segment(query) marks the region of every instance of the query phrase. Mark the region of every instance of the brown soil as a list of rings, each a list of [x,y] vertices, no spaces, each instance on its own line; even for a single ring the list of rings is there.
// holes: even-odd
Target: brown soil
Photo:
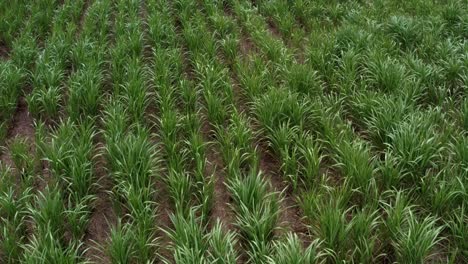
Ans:
[[[0,40],[0,59],[7,60],[10,58],[10,53],[11,49],[7,44]]]
[[[93,263],[111,263],[111,262],[105,251],[106,246],[108,245],[111,228],[117,224],[117,217],[113,209],[112,203],[108,194],[101,190],[97,195],[97,199],[95,203],[95,207],[92,212],[84,240],[84,246],[87,250],[84,255],[87,259],[89,261]]]
[[[274,190],[281,193],[283,198],[281,205],[281,214],[279,218],[280,226],[280,231],[291,231],[297,234],[303,243],[304,247],[311,243],[308,233],[308,229],[303,220],[301,210],[292,194],[288,184],[281,178],[280,165],[276,158],[271,155],[266,144],[259,139],[256,145],[259,152],[260,160],[259,168],[269,180]],[[257,47],[246,33],[241,34],[240,47],[240,52],[242,56],[247,57],[252,53],[258,53],[259,51]],[[234,83],[233,87],[235,95],[237,106],[239,110],[248,112],[248,108],[242,95],[242,89],[235,78],[232,78]],[[282,40],[280,32],[271,21],[268,22],[269,30],[275,38]],[[256,124],[251,124],[252,131],[258,131]]]
[[[214,146],[209,146],[207,149],[207,156],[208,160],[207,169],[207,176],[213,175],[215,178],[214,202],[211,214],[211,225],[213,225],[218,219],[222,222],[224,227],[228,230],[232,230],[234,227],[234,214],[230,206],[230,195],[227,189],[226,182],[226,172],[222,169],[224,165],[221,157],[219,153],[215,150]]]
[[[147,5],[146,1],[142,1],[141,5],[140,14],[141,19],[142,23],[141,24],[142,30],[144,33],[143,54],[144,60],[149,60],[147,61],[151,62],[153,58],[153,48],[151,44],[149,33],[148,16],[148,12]]]
[[[96,193],[96,198],[84,239],[84,247],[86,251],[84,255],[87,260],[93,263],[111,263],[111,262],[105,251],[107,245],[109,241],[110,232],[112,227],[117,225],[117,218],[109,192],[112,188],[112,181],[106,171],[105,166],[105,158],[99,155],[96,165],[95,171],[99,185],[99,187]],[[102,143],[98,143],[98,148],[103,147]]]
[[[87,16],[88,10],[91,4],[91,0],[86,0],[83,6],[83,8],[80,16],[78,28],[77,34],[79,35],[80,34],[82,30],[84,25],[85,19]]]
[[[280,31],[272,19],[267,19],[267,21],[268,29],[272,36],[278,39],[278,40],[282,40],[282,33],[281,35]]]
[[[171,242],[170,237],[163,231],[172,228],[172,222],[170,216],[173,211],[171,207],[171,203],[168,192],[167,187],[162,178],[156,182],[156,201],[158,201],[158,206],[157,223],[159,230],[157,234],[158,243],[163,246],[158,249],[158,254],[164,259],[172,260],[172,256],[169,247],[167,247]],[[157,263],[163,263],[162,261]]]
[[[29,144],[29,151],[34,157],[35,153],[35,132],[34,123],[32,118],[29,112],[28,107],[26,101],[24,97],[20,97],[18,101],[17,108],[11,121],[9,129],[7,133],[6,141],[7,145],[12,140],[16,138],[21,138],[26,140]],[[12,161],[10,152],[8,148],[6,148],[5,151],[0,152],[0,165],[5,165],[10,167],[13,171],[16,176],[15,180],[17,184],[17,191],[19,190],[20,184],[22,180],[20,173],[15,173],[15,166]],[[37,178],[34,183],[36,186],[37,191],[42,191],[46,183],[46,178],[42,172],[43,178]],[[34,230],[33,224],[27,220],[26,225],[26,237],[29,238],[33,234]]]
[[[12,125],[9,130],[7,137],[11,139],[17,137],[17,136],[22,137],[33,140],[34,139],[35,131],[33,123],[33,119],[30,114],[28,108],[26,101],[24,97],[19,97],[17,108],[12,121]]]
[[[253,52],[257,51],[256,50],[256,47],[252,40],[247,36],[243,34],[242,35],[240,39],[240,52],[243,56],[247,56]]]
[[[234,213],[229,205],[230,203],[230,195],[225,184],[226,182],[226,174],[224,170],[224,163],[216,145],[209,143],[206,148],[206,157],[207,159],[205,171],[205,177],[215,177],[214,199],[210,219],[209,228],[216,223],[218,218],[226,229],[231,231],[234,227]],[[209,123],[205,118],[202,117],[202,125],[201,132],[205,142],[209,142],[213,140],[213,131]],[[204,113],[206,117],[206,113]]]
[[[282,177],[279,162],[275,157],[271,155],[265,143],[261,142],[257,144],[257,145],[260,156],[260,169],[266,176],[269,179],[274,191],[281,193],[282,198],[281,209],[281,213],[279,217],[279,225],[280,229],[278,233],[291,231],[299,236],[305,247],[311,242],[308,233],[308,229],[303,220],[302,216],[302,212],[298,205],[298,204],[293,195],[289,185]]]
[[[30,144],[30,152],[35,154],[35,134],[34,123],[32,118],[29,113],[28,107],[26,101],[24,97],[20,97],[18,101],[17,108],[12,118],[11,123],[7,132],[6,142],[8,146],[8,143],[12,140],[16,138],[22,138],[27,140]],[[0,163],[4,164],[13,168],[14,166],[10,153],[8,149],[0,153]]]

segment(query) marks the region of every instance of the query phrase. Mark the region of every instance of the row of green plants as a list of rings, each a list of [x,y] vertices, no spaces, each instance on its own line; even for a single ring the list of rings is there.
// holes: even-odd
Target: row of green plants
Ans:
[[[20,96],[25,94],[23,91],[29,82],[30,78],[29,71],[32,67],[32,63],[37,53],[38,47],[35,40],[44,39],[48,33],[52,18],[54,9],[58,7],[58,3],[54,1],[39,1],[35,3],[26,3],[23,1],[3,2],[0,9],[4,21],[1,25],[0,42],[4,47],[6,54],[6,60],[2,60],[0,66],[1,71],[0,84],[1,84],[0,93],[1,100],[0,105],[0,143],[3,145],[14,114],[17,107],[18,101]],[[41,14],[36,14],[38,9],[47,6]],[[38,31],[41,26],[43,29]]]
[[[29,189],[29,196],[19,196],[19,201],[27,201],[26,210],[19,211],[19,217],[23,214],[22,223],[17,225],[19,230],[26,226],[26,232],[10,235],[5,242],[5,262],[14,264],[19,260],[26,263],[74,263],[84,261],[83,255],[86,251],[84,243],[87,228],[93,208],[97,186],[95,174],[95,164],[99,153],[95,145],[95,139],[97,132],[95,119],[87,113],[83,116],[71,107],[69,116],[64,112],[58,118],[58,111],[62,109],[61,105],[65,105],[65,98],[76,101],[76,105],[89,105],[86,101],[79,102],[73,95],[74,89],[72,85],[68,86],[65,82],[68,75],[77,76],[84,64],[98,65],[103,58],[95,57],[83,57],[83,47],[79,46],[80,41],[86,42],[102,41],[92,27],[104,29],[108,21],[101,21],[101,17],[110,3],[98,2],[89,6],[89,15],[81,21],[81,15],[85,10],[85,1],[64,1],[50,18],[48,28],[52,31],[45,36],[32,37],[34,33],[30,32],[18,38],[22,45],[14,45],[12,61],[18,63],[27,74],[25,85],[32,86],[33,90],[27,97],[29,112],[36,115],[36,124],[35,153],[31,154],[31,140],[17,139],[8,146],[15,165],[15,171],[20,171]],[[53,7],[50,3],[37,2],[45,10],[41,15],[47,14],[46,9]],[[17,235],[23,235],[12,243]]]
[[[93,112],[87,110],[96,106],[92,105],[93,89],[99,89],[103,86],[100,74],[102,70],[102,50],[107,44],[109,32],[108,22],[101,17],[110,18],[110,1],[93,2],[87,9],[85,1],[69,1],[62,8],[63,12],[57,13],[52,33],[45,44],[45,48],[36,63],[35,74],[36,84],[28,99],[30,111],[37,111],[36,119],[41,121],[35,131],[41,135],[35,139],[39,154],[46,163],[52,179],[46,179],[46,187],[37,199],[35,212],[32,216],[37,226],[37,230],[27,247],[28,261],[44,263],[53,262],[64,262],[77,263],[86,261],[85,255],[90,245],[85,244],[88,227],[94,208],[98,186],[96,168],[98,160],[102,154],[96,143],[99,132],[99,122]],[[95,48],[86,51],[88,47],[83,45],[91,45]],[[81,20],[83,11],[88,15]],[[91,67],[95,71],[87,71]],[[49,61],[45,64],[42,60]],[[95,27],[100,29],[95,31]]]
[[[317,87],[317,78],[305,75],[315,68],[314,61],[306,61],[305,65],[295,66],[291,65],[279,79],[288,80],[288,71],[293,78],[286,82],[286,87],[293,90],[297,87],[304,88],[296,90],[299,94],[288,91],[274,90],[258,100],[256,109],[259,121],[263,124],[272,147],[279,157],[283,169],[291,168],[292,175],[296,174],[295,179],[300,171],[301,163],[316,164],[322,159],[318,150],[322,141],[325,148],[326,162],[330,158],[340,174],[344,176],[343,186],[339,190],[346,199],[344,205],[340,205],[339,210],[334,212],[344,216],[349,213],[346,209],[350,204],[359,204],[369,206],[371,214],[380,215],[382,211],[372,200],[379,199],[379,194],[375,194],[377,187],[375,180],[381,180],[375,176],[382,176],[385,183],[391,182],[400,186],[391,185],[385,185],[385,191],[397,187],[403,188],[408,191],[409,184],[402,185],[405,181],[401,178],[413,175],[411,183],[418,190],[415,184],[422,172],[423,176],[437,161],[435,158],[443,143],[432,138],[432,133],[440,133],[434,125],[434,118],[425,118],[428,126],[419,130],[420,119],[410,120],[401,125],[401,131],[391,131],[393,135],[385,135],[385,137],[396,138],[397,142],[389,148],[393,151],[386,150],[385,157],[389,157],[389,151],[394,163],[390,164],[387,160],[382,164],[378,158],[381,154],[375,156],[373,149],[366,141],[356,137],[344,118],[347,114],[340,116],[347,111],[342,105],[346,105],[346,100],[352,100],[351,95],[342,99],[321,97],[319,102],[316,97],[319,93],[312,89]],[[448,231],[455,230],[452,219],[460,219],[458,213],[463,211],[464,205],[462,200],[465,196],[463,179],[463,169],[459,167],[458,171],[462,173],[459,177],[455,177],[452,184],[447,183],[447,179],[434,180],[431,172],[421,181],[424,182],[430,177],[432,183],[437,182],[439,187],[429,184],[435,189],[431,190],[424,188],[425,194],[418,198],[416,203],[422,206],[421,220],[417,220],[417,224],[427,225],[427,237],[417,237],[422,240],[431,241],[423,251],[413,257],[416,262],[423,260],[441,237],[442,230]],[[375,243],[374,239],[381,236],[371,236],[365,245],[347,245],[351,248],[356,248],[361,252],[357,255],[351,254],[343,247],[327,243],[321,244],[327,246],[335,262],[339,258],[352,256],[359,259],[369,261],[376,257],[395,257],[385,256],[370,252],[362,252],[362,248],[368,248]],[[411,238],[406,236],[406,240],[400,240],[392,245],[398,254],[397,259],[404,259],[410,250],[417,250],[404,243],[409,243]],[[333,240],[328,234],[320,232],[326,222],[320,222],[321,218],[314,213],[307,216],[313,222],[322,223],[311,230],[316,234],[320,234],[324,242]],[[455,210],[454,216],[448,221],[441,221],[435,217],[442,216],[439,211],[442,200],[450,205],[444,209]],[[448,249],[449,254],[458,254],[459,259],[464,255],[463,244],[454,244],[452,248]],[[252,63],[249,70],[261,68],[251,75],[260,76],[269,70],[259,64]],[[245,8],[234,5],[234,10],[245,13],[236,15],[241,18],[251,15]],[[371,108],[372,104],[361,104],[372,109],[381,119],[385,118],[383,109],[379,111]],[[316,169],[305,172],[307,176],[317,175],[317,166],[302,166]],[[243,82],[258,87],[258,77]],[[310,201],[310,205],[306,203],[303,206],[306,216],[310,208],[316,202]],[[427,213],[426,208],[433,209],[434,217],[423,218]],[[378,120],[378,125],[387,126],[393,125],[390,121]],[[308,146],[301,151],[304,141],[315,142],[315,146]],[[365,195],[364,200],[353,198],[356,191]],[[414,133],[421,133],[419,140],[410,138]],[[254,19],[248,17],[246,24],[247,30]],[[335,185],[327,181],[317,183],[326,186]],[[260,37],[258,33],[250,34],[254,40]],[[310,186],[316,186],[317,182],[305,181]],[[268,43],[267,36],[257,43]],[[443,185],[444,193],[440,194],[439,184]],[[464,236],[458,233],[452,234],[454,238]],[[323,192],[314,190],[312,197]],[[261,18],[258,25],[252,28],[256,29],[261,28]],[[345,221],[335,227],[344,228]],[[348,240],[349,236],[343,234],[343,241]],[[372,231],[377,225],[367,225]],[[321,74],[320,69],[316,68],[316,75]],[[383,136],[383,131],[379,131],[378,137]],[[330,84],[326,82],[318,86],[326,86]],[[267,58],[270,53],[264,48]],[[365,241],[357,236],[356,241]],[[288,60],[287,52],[284,52],[286,60]],[[327,208],[331,206],[327,204],[321,208]],[[283,61],[279,58],[274,58],[273,62],[278,60]],[[436,202],[427,207],[427,203]],[[341,115],[336,117],[329,113]],[[301,152],[311,151],[305,155]],[[385,73],[385,69],[378,72]],[[437,115],[437,108],[433,115]],[[408,250],[405,255],[403,249]],[[393,81],[392,77],[386,80]],[[309,163],[310,159],[316,162]],[[318,108],[312,107],[319,104]],[[450,134],[451,130],[444,133]],[[268,86],[273,84],[266,82]],[[437,193],[437,199],[433,196]],[[458,225],[462,225],[463,219]],[[446,226],[446,222],[452,223]],[[449,167],[454,168],[452,163]],[[409,246],[404,249],[403,245]],[[331,85],[342,85],[339,83]],[[390,251],[394,249],[383,249]],[[297,185],[292,181],[293,186]],[[340,256],[336,255],[345,252]],[[304,99],[303,94],[307,95]]]
[[[78,197],[73,197],[70,193],[62,195],[61,191],[65,189],[72,193],[75,184],[71,182],[62,185],[64,189],[52,186],[42,190],[35,189],[40,184],[35,175],[43,177],[41,167],[41,159],[46,158],[45,153],[56,154],[52,151],[44,148],[45,133],[46,129],[41,123],[36,125],[36,138],[12,138],[8,144],[8,155],[11,157],[13,168],[11,169],[2,165],[4,187],[2,191],[2,211],[1,216],[2,222],[1,249],[2,261],[9,263],[16,263],[20,261],[26,263],[48,262],[55,260],[74,260],[79,246],[70,236],[66,238],[64,233],[65,225],[63,221],[66,217],[79,222],[80,218],[80,205],[75,206]],[[61,5],[55,1],[38,1],[24,6],[31,12],[30,18],[25,22],[24,31],[13,40],[10,59],[8,63],[11,72],[16,69],[17,78],[12,75],[5,79],[5,89],[10,89],[9,94],[4,96],[6,120],[12,120],[20,96],[25,96],[33,83],[36,59],[39,55],[40,45],[48,45],[49,40],[53,38],[51,31],[59,30],[60,21],[63,25],[71,13],[72,3],[68,2]],[[67,164],[59,165],[60,161],[55,160],[56,174],[63,173]],[[73,124],[67,123],[60,129],[65,130],[73,130]],[[80,226],[76,225],[76,229],[72,230],[73,237],[78,236]],[[63,140],[57,130],[57,141]],[[62,243],[70,245],[62,249]],[[52,23],[57,29],[52,30]],[[64,205],[69,202],[70,207]]]
[[[43,0],[32,3],[0,3],[0,14],[6,18],[0,38],[12,48],[8,60],[0,62],[0,142],[2,146],[20,97],[26,95],[29,112],[35,117],[35,145],[31,147],[31,139],[13,138],[6,146],[14,168],[0,167],[0,263],[86,263],[89,247],[98,247],[111,263],[239,263],[296,263],[379,262],[420,263],[439,260],[450,263],[463,263],[467,254],[466,182],[468,170],[467,137],[468,120],[466,35],[467,23],[466,8],[460,0],[445,4],[423,1],[392,2],[328,1],[164,1],[148,0],[63,1]],[[99,179],[109,177],[113,185],[108,192],[118,219],[109,219],[109,238],[100,245],[89,245],[87,230],[99,190]],[[291,223],[280,223],[285,197],[294,199],[308,232],[300,234],[282,227]],[[230,204],[215,202],[215,187],[223,178]],[[214,219],[213,206],[227,206],[234,219]],[[270,156],[280,172],[261,171]],[[279,191],[272,177],[280,177],[288,188]]]
[[[104,252],[109,258],[112,263],[153,263],[158,256],[158,248],[156,233],[160,224],[156,221],[158,204],[155,199],[159,191],[156,187],[155,180],[159,175],[158,165],[160,157],[159,150],[147,122],[145,113],[150,103],[149,98],[148,78],[149,70],[144,62],[143,53],[145,43],[144,26],[140,14],[144,4],[143,1],[131,1],[124,0],[113,3],[114,14],[115,18],[112,31],[113,37],[111,48],[106,51],[109,58],[107,91],[96,91],[96,99],[102,99],[102,94],[109,94],[108,99],[104,103],[104,113],[102,117],[102,130],[107,172],[113,183],[111,198],[118,219],[113,221],[110,232],[109,239],[104,246]]]

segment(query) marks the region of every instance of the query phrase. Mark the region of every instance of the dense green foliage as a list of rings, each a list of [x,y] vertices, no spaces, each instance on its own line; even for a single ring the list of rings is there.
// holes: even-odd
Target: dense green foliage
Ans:
[[[367,1],[209,0],[46,0],[28,1],[0,1],[0,263],[304,263],[466,263],[468,259],[468,193],[468,5],[462,0]],[[33,133],[22,126],[28,121]]]

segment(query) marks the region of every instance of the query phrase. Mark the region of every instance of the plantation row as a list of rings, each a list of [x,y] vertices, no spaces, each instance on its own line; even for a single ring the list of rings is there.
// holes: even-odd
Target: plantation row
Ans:
[[[468,259],[468,216],[466,212],[468,173],[468,6],[461,1],[339,1],[137,0],[36,0],[0,2],[0,43],[8,53],[0,58],[0,263],[370,263],[465,263]]]

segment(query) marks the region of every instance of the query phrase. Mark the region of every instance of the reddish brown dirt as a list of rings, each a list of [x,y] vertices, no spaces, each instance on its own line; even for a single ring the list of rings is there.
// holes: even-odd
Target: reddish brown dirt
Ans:
[[[100,155],[96,163],[95,172],[97,176],[97,182],[99,183],[99,187],[96,193],[96,198],[84,239],[84,247],[86,251],[84,255],[87,260],[93,263],[111,263],[111,262],[105,251],[107,245],[109,241],[110,232],[112,227],[117,225],[117,218],[109,192],[112,188],[112,182],[105,168],[105,159]],[[102,148],[103,144],[98,142],[98,148]]]
[[[217,151],[214,146],[209,146],[207,149],[207,156],[208,160],[207,169],[207,176],[213,175],[215,178],[214,202],[211,214],[211,223],[209,224],[214,224],[218,219],[222,222],[224,227],[228,230],[232,230],[234,227],[234,214],[230,206],[229,206],[231,198],[226,186],[226,174],[222,166],[224,166],[221,156]]]
[[[83,28],[85,22],[85,18],[87,17],[88,10],[91,4],[91,1],[93,0],[86,0],[83,6],[81,14],[79,20],[78,28],[77,33],[77,35],[80,35],[83,29]]]
[[[153,58],[153,48],[151,44],[150,37],[148,33],[149,32],[148,19],[148,12],[147,5],[146,1],[142,1],[140,12],[140,15],[142,23],[141,26],[144,33],[143,58],[145,60],[151,61]]]
[[[259,139],[258,138],[256,145],[259,152],[260,160],[259,168],[270,181],[274,191],[282,193],[283,199],[281,205],[281,214],[279,218],[280,226],[281,230],[291,231],[297,234],[300,238],[304,246],[306,246],[311,243],[308,233],[308,229],[302,218],[302,213],[295,199],[292,195],[288,185],[281,177],[280,167],[279,163],[274,156],[271,155],[266,144]],[[260,51],[246,33],[241,34],[240,47],[240,52],[242,56],[247,57],[252,53],[257,53]],[[246,104],[242,94],[242,89],[235,78],[232,78],[234,82],[233,86],[237,105],[236,107],[242,111],[248,111],[248,107]],[[281,35],[273,23],[269,23],[269,30],[272,34],[272,35],[282,41]],[[256,124],[251,124],[252,131],[258,131]]]
[[[7,44],[2,41],[0,41],[0,59],[6,60],[10,58],[10,53],[11,49]]]
[[[256,47],[252,40],[247,36],[243,34],[242,35],[240,39],[240,54],[244,56],[245,57],[254,52],[256,52]]]
[[[280,40],[282,40],[282,33],[281,35],[280,31],[272,19],[267,19],[267,23],[269,32],[273,35],[272,36]]]
[[[159,179],[156,183],[156,201],[158,201],[158,208],[157,223],[159,230],[157,233],[158,243],[163,246],[159,248],[158,252],[163,259],[172,260],[171,250],[167,247],[171,242],[169,236],[163,230],[169,230],[172,226],[172,222],[170,216],[173,211],[171,207],[171,203],[169,194],[165,183],[163,179]],[[157,263],[164,263],[162,260]]]
[[[109,243],[110,229],[117,224],[117,216],[115,215],[109,195],[102,191],[97,194],[97,201],[96,199],[95,207],[92,212],[84,241],[84,247],[87,250],[84,255],[91,263],[111,263],[111,262],[105,251],[106,247]]]
[[[17,108],[11,121],[11,124],[7,133],[6,142],[7,146],[13,139],[17,138],[21,138],[26,140],[29,144],[29,150],[32,155],[35,155],[35,133],[34,122],[29,112],[27,104],[24,97],[20,97],[18,101]],[[5,165],[10,167],[13,171],[16,178],[15,179],[18,184],[16,189],[19,190],[21,180],[22,180],[20,173],[15,173],[15,166],[12,161],[10,152],[7,147],[4,151],[0,152],[0,165]],[[37,178],[34,183],[36,186],[36,191],[42,191],[47,183],[49,177],[43,171],[42,173],[43,177]],[[32,223],[28,221],[26,224],[26,237],[29,238],[34,231],[34,228]]]
[[[226,174],[224,170],[224,163],[216,145],[209,143],[206,148],[206,155],[207,161],[205,171],[205,177],[215,177],[214,199],[210,219],[210,227],[219,219],[226,230],[232,230],[234,227],[234,213],[229,205],[230,203],[230,195],[225,184],[226,182]],[[208,121],[203,117],[201,132],[205,142],[209,142],[213,140],[213,131]]]
[[[11,123],[7,132],[6,142],[8,146],[8,143],[12,140],[16,138],[22,138],[27,140],[30,144],[30,152],[35,154],[35,132],[33,119],[29,113],[28,107],[24,97],[20,97],[18,101],[17,108],[11,121]],[[14,166],[10,153],[8,149],[5,149],[0,155],[0,163],[2,163],[13,168]]]
[[[276,158],[272,156],[267,146],[263,142],[259,142],[257,145],[260,157],[260,169],[270,181],[274,191],[278,192],[282,194],[281,213],[279,217],[279,226],[280,228],[279,233],[286,231],[290,231],[297,234],[305,246],[311,243],[308,233],[308,229],[303,220],[302,216],[302,212],[298,205],[298,204],[293,195],[289,185],[282,177],[280,169],[280,165]]]
[[[32,140],[34,139],[35,131],[33,123],[33,119],[30,114],[28,108],[26,101],[24,97],[20,97],[18,101],[17,109],[15,113],[12,121],[12,125],[8,132],[8,138],[14,138],[18,136],[27,138]]]
[[[87,16],[87,12],[89,8],[91,5],[92,0],[86,0],[83,6],[83,7],[79,22],[79,27],[82,28],[84,24],[85,19]]]

